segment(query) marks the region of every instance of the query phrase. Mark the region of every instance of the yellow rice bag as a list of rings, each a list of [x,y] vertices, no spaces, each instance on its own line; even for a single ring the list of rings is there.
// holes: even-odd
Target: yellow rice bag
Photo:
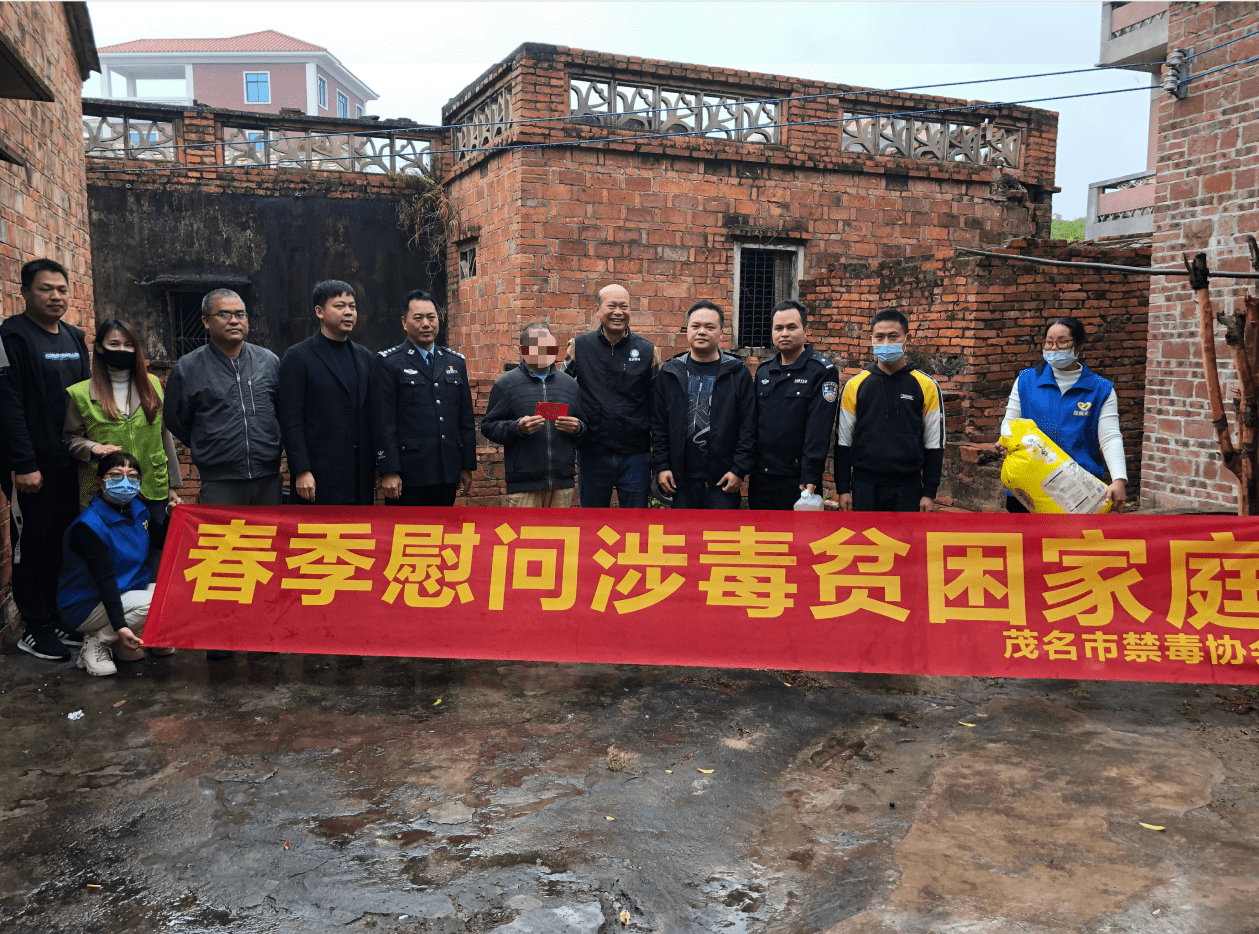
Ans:
[[[1009,452],[1002,467],[1001,478],[1003,485],[1032,513],[1104,514],[1110,510],[1110,504],[1106,497],[1107,485],[1084,469],[1038,428],[1032,419],[1019,418],[1011,421],[999,441]]]

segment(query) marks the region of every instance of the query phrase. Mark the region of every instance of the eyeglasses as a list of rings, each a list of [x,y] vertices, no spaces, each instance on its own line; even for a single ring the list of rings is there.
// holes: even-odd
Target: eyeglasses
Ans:
[[[224,322],[229,321],[234,318],[245,320],[247,319],[247,312],[243,310],[237,311],[232,311],[222,310],[207,317],[215,317]]]
[[[1061,350],[1073,348],[1074,344],[1073,340],[1058,341],[1050,340],[1043,341],[1043,348],[1047,350]]]

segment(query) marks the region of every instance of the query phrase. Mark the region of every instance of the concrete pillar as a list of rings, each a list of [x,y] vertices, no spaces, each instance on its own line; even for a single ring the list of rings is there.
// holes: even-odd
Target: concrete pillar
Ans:
[[[101,97],[105,99],[113,99],[112,80],[112,71],[109,65],[102,63],[101,68]]]
[[[135,77],[127,74],[126,79],[126,98],[137,98],[137,83]]]
[[[184,65],[185,97],[191,100],[195,101],[194,79],[194,66],[190,64]]]

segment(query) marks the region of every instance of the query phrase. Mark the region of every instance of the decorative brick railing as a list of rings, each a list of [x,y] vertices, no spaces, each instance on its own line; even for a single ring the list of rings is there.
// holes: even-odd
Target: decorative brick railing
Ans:
[[[449,129],[450,149],[454,151],[456,160],[466,159],[477,150],[492,147],[509,131],[512,118],[513,104],[510,86],[506,85],[497,89],[460,118],[459,124]]]
[[[90,99],[84,101],[83,134],[85,153],[87,157],[207,166],[216,165],[377,174],[432,175],[431,151],[442,138],[441,129],[370,121],[329,121],[301,116],[259,114],[155,104]]]
[[[737,94],[720,94],[709,91],[621,81],[613,77],[595,77],[572,75],[569,82],[570,116],[574,122],[633,130],[648,133],[683,133],[761,143],[779,143],[781,138],[780,119],[782,107],[778,101],[749,99]]]
[[[986,118],[968,121],[903,117],[893,114],[865,114],[846,111],[841,122],[842,151],[948,162],[963,162],[1013,168],[1021,168],[1022,133],[1021,129],[997,125]]]

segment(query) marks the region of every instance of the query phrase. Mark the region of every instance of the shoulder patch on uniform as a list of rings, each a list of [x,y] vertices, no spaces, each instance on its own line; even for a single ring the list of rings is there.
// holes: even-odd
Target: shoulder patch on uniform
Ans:
[[[813,354],[813,358],[823,364],[825,368],[831,369],[835,368],[834,363],[824,355],[814,349]]]
[[[402,346],[401,344],[378,352],[378,355],[382,357],[387,357],[400,350]]]
[[[466,359],[464,355],[452,349],[447,347],[443,347],[443,351],[451,354],[462,359]]]
[[[837,382],[828,381],[823,384],[822,390],[824,398],[828,403],[834,403],[838,397],[838,392],[839,388]]]

